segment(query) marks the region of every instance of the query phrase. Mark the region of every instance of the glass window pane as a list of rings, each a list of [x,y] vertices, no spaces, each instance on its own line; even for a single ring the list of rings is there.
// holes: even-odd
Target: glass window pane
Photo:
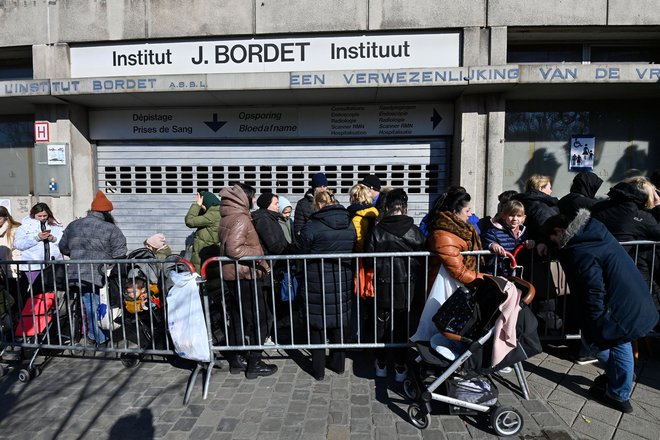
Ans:
[[[0,116],[0,155],[2,159],[0,163],[0,194],[8,196],[20,196],[29,194],[31,190],[30,180],[32,151],[34,147],[34,122],[32,116],[20,116],[16,117]]]
[[[582,46],[578,44],[517,44],[509,44],[507,51],[507,63],[541,63],[550,62],[554,63],[569,62],[582,62]]]

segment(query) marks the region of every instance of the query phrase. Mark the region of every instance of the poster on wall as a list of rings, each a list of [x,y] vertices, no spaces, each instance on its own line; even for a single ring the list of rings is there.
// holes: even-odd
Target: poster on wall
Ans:
[[[586,171],[591,171],[593,170],[595,143],[595,136],[589,135],[573,135],[571,138],[570,145],[569,170]]]

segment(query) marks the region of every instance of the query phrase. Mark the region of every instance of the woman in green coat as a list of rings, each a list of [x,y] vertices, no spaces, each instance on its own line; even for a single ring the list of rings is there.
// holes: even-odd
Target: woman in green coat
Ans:
[[[190,260],[197,272],[200,272],[202,262],[200,255],[203,249],[209,246],[217,246],[219,242],[218,235],[218,230],[220,219],[220,200],[213,193],[206,191],[196,194],[196,202],[192,204],[185,218],[185,223],[188,227],[197,229],[193,243],[192,254]]]

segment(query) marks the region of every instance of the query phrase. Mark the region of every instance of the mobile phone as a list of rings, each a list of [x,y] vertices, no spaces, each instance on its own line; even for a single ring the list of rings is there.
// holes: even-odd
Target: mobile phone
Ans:
[[[41,232],[50,233],[51,233],[51,230],[50,229],[46,229]]]

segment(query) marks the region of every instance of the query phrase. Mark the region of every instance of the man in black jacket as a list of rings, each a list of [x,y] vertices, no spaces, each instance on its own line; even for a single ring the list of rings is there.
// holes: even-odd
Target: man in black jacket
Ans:
[[[579,295],[581,319],[580,324],[584,340],[591,345],[598,358],[605,366],[605,375],[597,377],[589,391],[591,396],[609,406],[622,412],[630,413],[633,409],[629,401],[633,381],[634,363],[631,341],[646,335],[658,321],[658,315],[648,291],[648,287],[632,260],[602,223],[592,218],[588,210],[582,208],[572,222],[564,215],[552,216],[543,226],[543,231],[559,249],[559,257],[572,293]]]
[[[593,172],[580,172],[574,178],[570,189],[570,193],[566,195],[559,200],[558,206],[560,213],[565,215],[572,219],[577,215],[578,210],[582,208],[589,209],[598,201],[595,196],[604,181]]]
[[[311,188],[305,193],[304,197],[297,202],[294,217],[294,235],[296,240],[300,233],[314,211],[313,208],[313,203],[315,192],[319,189],[327,189],[328,181],[324,173],[316,173],[311,180]]]

